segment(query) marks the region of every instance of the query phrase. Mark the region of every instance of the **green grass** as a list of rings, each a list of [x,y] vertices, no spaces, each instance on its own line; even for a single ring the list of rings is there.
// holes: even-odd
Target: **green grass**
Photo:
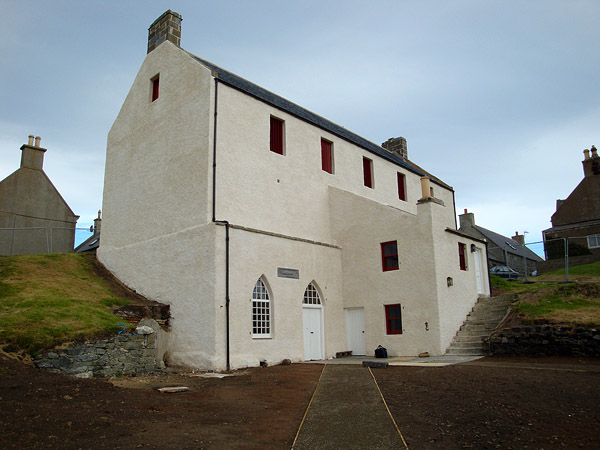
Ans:
[[[569,280],[579,279],[584,282],[572,283],[556,283],[549,280],[564,280],[564,270],[559,270],[531,279],[535,283],[524,283],[523,280],[517,281],[507,281],[495,276],[491,277],[492,288],[495,295],[508,293],[517,294],[518,301],[515,308],[524,323],[551,323],[575,325],[600,326],[600,283],[593,283],[593,281],[600,281],[600,262],[591,264],[571,267],[569,271]]]
[[[577,266],[569,267],[569,278],[572,279],[583,277],[590,279],[597,278],[600,282],[600,262],[596,262],[594,263]],[[560,269],[550,272],[543,275],[543,279],[548,279],[551,277],[555,279],[565,279],[565,269]]]
[[[120,329],[116,324],[122,322],[122,318],[112,314],[110,307],[128,304],[128,301],[113,294],[105,281],[94,274],[90,260],[78,254],[64,254],[39,255],[8,257],[0,257],[0,341],[11,344],[30,353],[62,343],[96,335],[114,332]]]

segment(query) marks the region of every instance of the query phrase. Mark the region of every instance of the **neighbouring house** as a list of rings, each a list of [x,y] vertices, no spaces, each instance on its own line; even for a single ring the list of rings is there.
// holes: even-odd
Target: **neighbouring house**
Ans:
[[[96,251],[100,244],[101,220],[101,209],[98,212],[98,218],[94,219],[94,223],[90,230],[93,234],[76,247],[74,250],[77,253],[92,251]]]
[[[73,252],[76,223],[79,217],[71,209],[43,170],[44,155],[47,149],[40,147],[40,137],[30,135],[27,143],[21,147],[21,167],[0,182],[0,255],[17,255]]]
[[[478,298],[490,294],[484,241],[456,230],[453,188],[409,161],[404,138],[394,138],[379,146],[326,119],[180,48],[181,16],[168,10],[149,29],[148,52],[108,136],[103,205],[102,244],[98,250],[99,260],[123,282],[146,297],[171,305],[171,330],[167,363],[219,370],[272,363],[333,358],[339,351],[370,356],[379,344],[387,348],[389,355],[443,354]]]
[[[530,276],[537,271],[537,265],[544,260],[525,245],[525,236],[516,232],[514,236],[510,238],[475,224],[474,214],[465,209],[463,214],[459,215],[459,230],[471,236],[487,241],[487,250],[488,266],[490,269],[496,266],[508,266],[517,271],[522,277],[526,274]]]
[[[551,217],[552,227],[543,231],[546,256],[550,266],[562,266],[564,262],[565,244],[568,240],[569,256],[569,265],[585,264],[600,260],[600,158],[597,153],[597,149],[592,145],[591,150],[585,149],[583,163],[584,178],[565,200],[557,200],[555,213]]]

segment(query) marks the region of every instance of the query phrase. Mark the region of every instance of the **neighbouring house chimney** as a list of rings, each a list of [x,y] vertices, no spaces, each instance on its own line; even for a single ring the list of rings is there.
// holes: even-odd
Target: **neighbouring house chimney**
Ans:
[[[464,209],[464,214],[460,215],[459,216],[459,223],[460,225],[459,229],[464,231],[466,229],[471,228],[475,226],[474,215],[473,213],[469,213],[467,209]]]
[[[21,168],[25,167],[28,168],[43,170],[43,164],[44,154],[47,149],[40,147],[41,138],[39,136],[35,137],[35,144],[32,143],[34,139],[33,135],[29,135],[28,140],[28,144],[24,144],[20,149],[22,151],[21,160]]]
[[[390,152],[396,154],[402,158],[407,159],[407,140],[403,137],[399,137],[395,138],[391,138],[384,142],[381,146]]]
[[[168,10],[160,16],[148,29],[148,46],[147,53],[149,53],[165,41],[169,41],[179,47],[181,39],[181,26],[182,16],[179,14],[170,10]]]
[[[97,219],[94,219],[94,224],[93,235],[99,235],[101,230],[101,210],[99,210]]]
[[[525,235],[519,235],[518,231],[516,231],[515,234],[516,235],[512,237],[512,239],[522,245],[525,245]]]
[[[598,155],[596,147],[592,145],[590,150],[584,150],[585,157],[583,163],[582,161],[584,172],[585,177],[597,175],[600,175],[600,158]],[[590,152],[591,150],[591,155],[590,157]]]

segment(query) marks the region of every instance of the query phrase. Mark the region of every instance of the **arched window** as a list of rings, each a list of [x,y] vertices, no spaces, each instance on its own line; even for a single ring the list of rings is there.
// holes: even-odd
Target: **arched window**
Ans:
[[[303,300],[303,304],[314,305],[321,305],[321,300],[318,292],[314,285],[310,282],[305,291]]]
[[[269,294],[266,286],[261,278],[259,278],[254,287],[252,295],[252,337],[271,337],[271,311]]]

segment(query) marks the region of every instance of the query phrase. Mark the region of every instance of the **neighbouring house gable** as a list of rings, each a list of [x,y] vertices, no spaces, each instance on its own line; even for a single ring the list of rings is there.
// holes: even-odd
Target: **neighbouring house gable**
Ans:
[[[17,170],[0,182],[0,196],[1,201],[0,213],[5,213],[36,218],[41,218],[75,223],[79,217],[72,210],[43,170],[23,167]]]
[[[551,219],[553,227],[564,225],[590,221],[600,219],[600,175],[584,178],[566,199],[560,203]]]

